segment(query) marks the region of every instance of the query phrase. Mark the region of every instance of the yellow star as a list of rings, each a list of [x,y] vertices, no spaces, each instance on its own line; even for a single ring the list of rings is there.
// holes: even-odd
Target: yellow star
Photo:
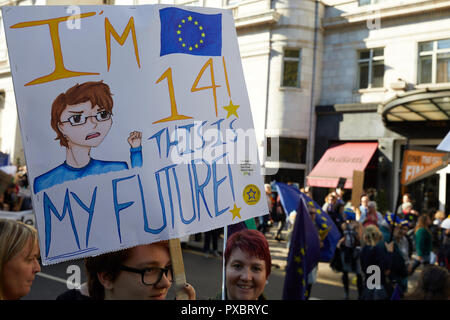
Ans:
[[[203,43],[203,40],[200,40],[200,43]]]
[[[181,31],[179,30],[178,29],[177,34],[181,34]]]
[[[189,50],[192,51],[192,46],[191,47],[190,45]]]
[[[242,219],[240,215],[240,212],[241,208],[239,208],[235,205],[237,204],[234,204],[234,208],[231,210],[230,211],[233,215],[232,221],[233,220],[234,220],[235,217],[239,217],[237,218]]]
[[[298,263],[302,262],[301,261],[301,257],[299,256],[297,256],[293,259]]]
[[[302,249],[300,251],[302,255],[305,255],[305,251],[304,248],[300,248]]]
[[[182,23],[186,23],[185,22],[184,18],[182,21],[181,19]]]
[[[199,26],[199,30],[203,30],[203,27],[201,26]]]
[[[205,37],[205,33],[202,33],[201,36],[204,37]]]
[[[230,100],[230,104],[227,106],[223,106],[224,109],[228,112],[227,117],[228,118],[232,115],[234,114],[238,119],[239,117],[237,113],[237,109],[241,106],[238,105],[235,105],[233,104],[231,98]]]
[[[298,268],[297,271],[300,275],[303,275],[303,269],[302,268]]]
[[[193,23],[196,25],[198,25],[198,22],[196,21]]]
[[[188,18],[188,21],[191,21],[192,19],[192,17],[190,15]]]

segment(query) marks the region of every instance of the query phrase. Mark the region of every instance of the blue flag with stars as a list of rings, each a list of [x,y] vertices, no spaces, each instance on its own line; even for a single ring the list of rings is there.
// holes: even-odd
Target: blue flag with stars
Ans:
[[[282,183],[277,183],[276,187],[281,199],[282,204],[288,214],[294,210],[297,212],[292,233],[286,269],[286,273],[283,291],[283,300],[304,300],[308,296],[307,289],[307,284],[308,275],[319,262],[320,250],[320,246],[319,235],[313,221],[312,220],[306,203],[301,196],[301,192],[295,188]],[[297,207],[292,209],[296,203]]]
[[[320,262],[330,262],[334,254],[338,241],[342,237],[337,227],[329,215],[325,212],[322,209],[315,201],[310,198],[305,194],[301,193],[302,197],[307,204],[309,211],[315,211],[316,213],[315,222],[319,233],[319,237],[323,243],[323,245],[320,250]]]
[[[315,218],[315,224],[318,231],[320,240],[323,242],[323,247],[320,248],[320,261],[325,262],[329,262],[333,256],[338,242],[341,237],[339,230],[329,215],[313,200],[296,188],[287,185],[283,183],[276,183],[277,188],[283,208],[288,214],[297,209],[301,200],[307,205],[309,212],[313,211],[316,213]]]
[[[160,9],[161,33],[161,47],[160,56],[175,53],[179,53],[204,56],[221,56],[222,46],[222,14],[203,14],[172,7]]]

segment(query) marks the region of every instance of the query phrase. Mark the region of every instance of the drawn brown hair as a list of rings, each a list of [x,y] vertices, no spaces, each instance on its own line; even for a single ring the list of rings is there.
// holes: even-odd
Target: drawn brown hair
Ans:
[[[96,106],[103,108],[112,114],[113,101],[109,86],[101,81],[95,82],[86,82],[81,84],[77,84],[65,92],[60,94],[54,101],[52,105],[51,116],[51,125],[57,134],[56,140],[60,140],[60,145],[63,146],[68,147],[67,139],[63,135],[58,126],[61,122],[60,117],[62,113],[68,105],[73,105],[85,102],[90,101],[93,109]]]

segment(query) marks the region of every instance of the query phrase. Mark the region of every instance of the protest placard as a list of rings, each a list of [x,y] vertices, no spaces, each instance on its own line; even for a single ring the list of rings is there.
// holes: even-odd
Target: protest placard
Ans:
[[[2,11],[24,148],[32,191],[43,265],[51,264],[201,232],[240,222],[268,212],[267,202],[261,195],[263,188],[248,94],[246,89],[233,17],[230,10],[158,5],[137,6],[84,6],[76,13],[68,13],[68,7],[58,6],[3,7]]]

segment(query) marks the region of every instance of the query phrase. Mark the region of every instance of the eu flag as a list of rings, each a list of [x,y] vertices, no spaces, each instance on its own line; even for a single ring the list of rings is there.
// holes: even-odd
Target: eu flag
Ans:
[[[302,193],[301,194],[302,197],[307,204],[310,211],[315,209],[316,215],[315,222],[317,227],[319,231],[319,237],[323,242],[323,246],[320,250],[320,262],[327,262],[331,261],[335,251],[338,242],[341,237],[340,233],[337,227],[329,215],[325,212],[322,209],[317,203],[306,195]]]
[[[304,300],[307,296],[306,288],[308,275],[319,262],[320,248],[319,236],[313,221],[312,220],[306,203],[302,197],[300,191],[295,188],[282,183],[276,183],[276,187],[282,204],[286,212],[289,213],[295,210],[297,212],[292,233],[286,269],[286,274],[283,291],[283,299],[296,299]]]
[[[319,236],[304,202],[300,201],[295,220],[287,262],[286,273],[283,290],[283,300],[305,300],[308,295],[307,291],[307,283],[308,275],[317,264],[319,260],[320,250]]]
[[[173,7],[160,9],[161,33],[161,47],[160,56],[175,53],[179,53],[204,56],[221,56],[222,44],[222,14],[202,14]]]
[[[313,200],[296,188],[287,185],[283,183],[276,183],[277,188],[281,201],[283,207],[288,214],[294,210],[296,210],[299,204],[301,199],[306,203],[309,211],[313,211],[316,213],[315,222],[316,227],[319,233],[319,237],[323,243],[323,247],[320,250],[320,261],[324,262],[328,262],[333,258],[337,243],[341,237],[340,233],[333,221],[327,213],[323,211],[321,207]]]

